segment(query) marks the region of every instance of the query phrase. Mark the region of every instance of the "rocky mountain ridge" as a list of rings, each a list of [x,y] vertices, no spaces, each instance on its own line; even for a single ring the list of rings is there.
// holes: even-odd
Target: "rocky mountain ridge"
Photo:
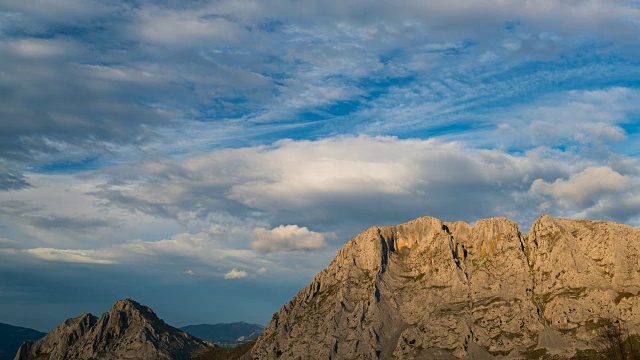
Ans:
[[[404,224],[369,228],[344,245],[330,265],[316,276],[313,281],[275,314],[247,357],[261,359],[457,359],[525,358],[541,349],[550,354],[570,356],[577,350],[591,347],[599,321],[608,318],[620,318],[637,331],[640,321],[640,230],[610,222],[558,219],[543,215],[532,226],[529,234],[523,234],[516,223],[506,218],[483,219],[472,226],[463,222],[444,222],[432,217],[423,217]]]
[[[103,314],[99,318],[87,313],[65,321],[38,342],[23,342],[14,360],[34,360],[109,359],[167,359],[186,360],[213,347],[213,345],[196,338],[165,323],[149,308],[129,299],[118,300],[109,311]]]

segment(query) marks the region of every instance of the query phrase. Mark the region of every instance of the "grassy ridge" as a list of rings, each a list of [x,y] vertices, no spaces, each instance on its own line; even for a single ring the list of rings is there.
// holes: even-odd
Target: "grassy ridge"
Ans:
[[[217,347],[206,352],[194,358],[194,360],[237,360],[250,351],[255,344],[255,340],[253,340],[233,348],[227,348]]]

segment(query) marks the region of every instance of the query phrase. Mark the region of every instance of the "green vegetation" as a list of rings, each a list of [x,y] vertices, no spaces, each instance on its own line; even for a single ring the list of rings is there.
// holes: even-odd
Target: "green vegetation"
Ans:
[[[200,355],[193,358],[195,360],[237,360],[250,351],[253,347],[255,343],[255,340],[251,341],[233,348],[227,348],[217,347],[210,350]]]
[[[338,289],[337,285],[332,285],[322,291],[318,292],[314,298],[316,304],[320,304],[324,303],[327,299],[328,298],[336,295],[338,291]]]
[[[508,339],[510,340],[519,339],[524,337],[524,334],[520,333],[515,333],[505,332],[507,333],[503,333],[503,336]]]
[[[559,332],[565,335],[574,336],[574,338],[577,332],[577,328],[572,328],[570,329],[558,329]]]
[[[422,279],[425,275],[426,274],[422,273],[416,276],[401,276],[402,278],[413,281],[418,281]]]
[[[634,294],[627,292],[621,292],[620,294],[619,292],[615,300],[615,303],[618,304],[625,298],[630,298],[635,296]]]
[[[547,349],[543,348],[536,349],[534,348],[530,348],[525,352],[521,355],[524,356],[524,359],[537,360],[537,359],[544,360],[562,360],[567,358],[560,355],[552,355],[547,353]]]
[[[577,360],[592,360],[601,359],[601,357],[596,350],[592,349],[577,349],[575,356],[571,358]]]
[[[496,356],[505,356],[509,354],[511,352],[509,351],[488,351],[491,355]]]
[[[483,298],[473,302],[472,307],[475,308],[483,306],[487,306],[498,303],[503,303],[507,302],[504,298],[497,296],[492,296],[494,297],[487,298]]]
[[[431,287],[430,285],[428,289],[442,290],[445,289],[452,287],[450,286],[446,286],[432,285]]]
[[[598,351],[603,359],[626,360],[636,360],[640,359],[640,337],[637,335],[631,335],[626,324],[619,320],[607,319],[603,319],[601,322],[602,325],[598,331],[597,341]]]
[[[368,283],[373,282],[374,278],[374,276],[369,272],[371,271],[366,270],[362,270],[364,281]]]
[[[569,298],[576,299],[582,298],[588,289],[585,287],[578,287],[576,288],[570,287],[565,290],[555,293],[547,293],[540,295],[540,299],[544,305],[556,297],[561,296],[565,296]]]

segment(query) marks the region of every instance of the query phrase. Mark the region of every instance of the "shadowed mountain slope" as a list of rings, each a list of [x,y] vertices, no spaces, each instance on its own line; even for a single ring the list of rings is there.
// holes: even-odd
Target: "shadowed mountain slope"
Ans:
[[[0,360],[8,360],[13,359],[18,349],[24,341],[30,340],[32,341],[36,341],[44,337],[47,334],[32,329],[4,324],[0,324]]]

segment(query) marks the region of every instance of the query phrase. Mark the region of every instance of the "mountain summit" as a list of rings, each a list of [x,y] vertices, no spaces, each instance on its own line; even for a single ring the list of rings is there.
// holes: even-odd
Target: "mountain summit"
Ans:
[[[46,359],[51,360],[84,359],[168,359],[186,360],[213,346],[165,323],[148,307],[129,299],[124,299],[116,302],[109,311],[98,318],[86,313],[74,318],[66,320],[45,337],[37,342],[24,342],[14,360],[23,360]]]
[[[480,220],[473,226],[463,222],[444,222],[432,217],[423,217],[401,225],[369,228],[345,244],[328,267],[320,272],[311,283],[280,309],[258,339],[250,354],[253,359],[454,359],[491,359],[499,355],[521,358],[543,353],[570,356],[578,349],[590,348],[601,319],[618,318],[635,327],[640,323],[640,230],[610,222],[557,219],[544,215],[535,222],[528,234],[522,234],[516,223],[503,217]]]

